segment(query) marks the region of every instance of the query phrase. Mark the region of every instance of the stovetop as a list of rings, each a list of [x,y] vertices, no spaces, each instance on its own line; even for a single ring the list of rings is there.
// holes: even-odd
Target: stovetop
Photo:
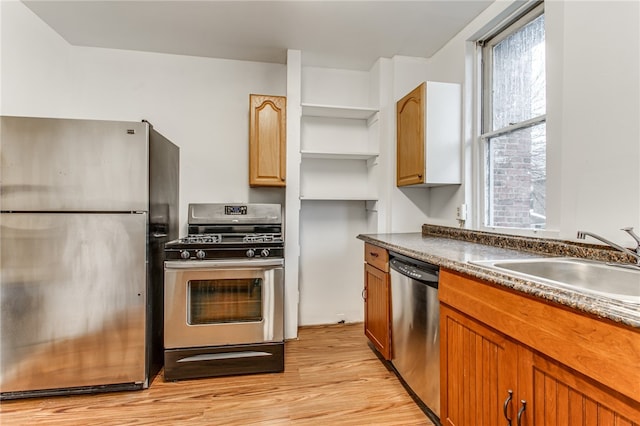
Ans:
[[[173,247],[179,244],[184,246],[195,245],[207,245],[212,247],[216,245],[241,244],[268,243],[283,244],[283,239],[281,233],[261,234],[245,234],[241,233],[237,234],[210,234],[191,234],[170,243]]]
[[[165,260],[194,260],[244,258],[272,258],[284,256],[284,241],[282,233],[281,214],[281,206],[276,204],[189,204],[189,223],[187,236],[165,244]]]

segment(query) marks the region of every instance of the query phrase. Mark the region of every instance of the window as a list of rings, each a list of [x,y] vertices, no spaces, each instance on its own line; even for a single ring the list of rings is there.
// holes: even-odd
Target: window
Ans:
[[[544,229],[546,224],[545,196],[546,190],[546,93],[544,9],[541,4],[534,9],[479,44],[482,49],[482,134],[480,138],[482,149],[483,208],[484,226],[527,229]]]

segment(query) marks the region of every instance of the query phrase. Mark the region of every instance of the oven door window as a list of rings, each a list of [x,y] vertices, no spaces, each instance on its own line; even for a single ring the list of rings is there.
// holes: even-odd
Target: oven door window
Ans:
[[[188,306],[187,319],[189,325],[201,325],[221,323],[254,322],[262,322],[263,314],[262,298],[263,288],[263,278],[241,278],[233,279],[227,278],[223,279],[194,280],[188,281]]]

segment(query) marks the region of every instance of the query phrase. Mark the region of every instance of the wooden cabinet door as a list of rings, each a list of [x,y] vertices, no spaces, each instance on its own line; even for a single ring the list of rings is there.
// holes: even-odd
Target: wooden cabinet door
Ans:
[[[365,308],[365,334],[384,358],[390,361],[391,357],[390,287],[389,274],[378,269],[368,264],[365,264],[365,286],[364,290]]]
[[[519,397],[528,403],[521,422],[522,426],[567,425],[576,426],[599,425],[616,425],[623,426],[640,425],[640,403],[613,391],[587,378],[580,374],[521,346],[519,356]]]
[[[512,419],[512,425],[516,426],[517,400],[517,343],[445,305],[440,304],[441,355],[441,420],[443,425],[460,426],[491,426],[508,424],[503,408],[506,402],[506,416]],[[513,393],[508,403],[510,389]]]
[[[398,101],[396,108],[397,120],[396,124],[397,128],[397,186],[402,186],[416,184],[420,184],[425,182],[425,127],[425,91],[426,84],[423,83]]]
[[[249,147],[249,180],[250,186],[270,186],[281,187],[285,186],[286,168],[286,97],[257,95],[251,94],[250,99],[250,124]]]

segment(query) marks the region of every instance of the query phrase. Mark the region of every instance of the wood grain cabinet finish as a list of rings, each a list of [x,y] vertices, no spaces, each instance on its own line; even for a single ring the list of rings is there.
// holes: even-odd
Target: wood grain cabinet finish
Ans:
[[[271,96],[250,94],[249,165],[249,183],[251,187],[282,187],[286,185],[286,97],[280,96]]]
[[[389,272],[389,260],[388,251],[381,247],[366,243],[365,244],[365,262],[380,270],[384,272]]]
[[[508,415],[513,418],[513,411],[516,397],[513,393],[517,385],[517,344],[510,339],[442,304],[440,308],[441,328],[441,418],[444,425],[497,425],[506,424],[506,420],[499,408],[509,399],[507,406]]]
[[[461,92],[460,85],[452,83],[424,82],[398,101],[396,105],[397,147],[397,186],[435,186],[461,183]]]
[[[640,333],[634,329],[587,316],[506,290],[442,268],[440,276],[439,293],[441,304],[441,418],[444,425],[468,426],[509,424],[513,426],[552,425],[640,425]]]
[[[391,332],[390,283],[388,269],[388,251],[379,247],[365,243],[365,260],[372,263],[365,263],[364,276],[364,288],[363,295],[365,307],[365,319],[364,324],[365,334],[384,359],[391,360]]]
[[[640,424],[640,410],[638,406],[638,402],[605,389],[601,385],[578,374],[564,366],[532,351],[520,348],[519,377],[519,386],[522,398],[529,402],[529,416],[531,425],[607,425],[628,426]]]

